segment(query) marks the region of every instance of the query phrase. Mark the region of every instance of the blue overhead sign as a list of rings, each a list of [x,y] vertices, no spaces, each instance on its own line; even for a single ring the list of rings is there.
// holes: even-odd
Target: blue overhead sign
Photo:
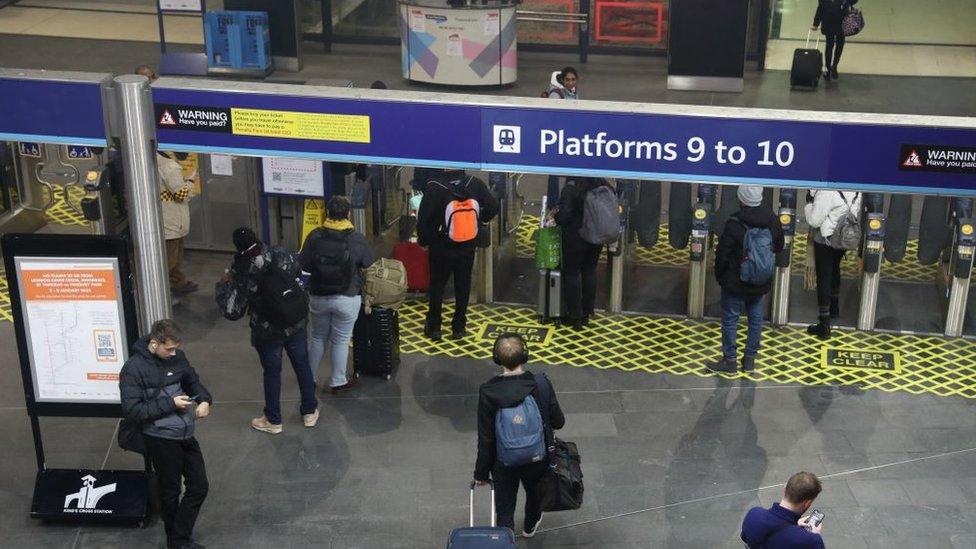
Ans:
[[[585,110],[585,102],[575,106],[541,104],[537,107],[307,96],[235,91],[153,88],[159,146],[167,149],[272,156],[308,157],[329,160],[562,174],[580,174],[684,181],[745,182],[798,187],[875,189],[905,192],[976,194],[976,153],[966,147],[976,143],[976,129],[901,125],[859,114],[854,122],[817,120],[814,113],[785,113],[782,119],[769,119],[767,111],[742,109],[685,114],[695,107],[675,107],[672,115],[667,107],[633,105],[635,112]]]
[[[54,80],[23,79],[0,73],[0,139],[12,141],[24,141],[86,145],[105,147],[106,135],[102,104],[101,87],[99,82],[75,82]]]

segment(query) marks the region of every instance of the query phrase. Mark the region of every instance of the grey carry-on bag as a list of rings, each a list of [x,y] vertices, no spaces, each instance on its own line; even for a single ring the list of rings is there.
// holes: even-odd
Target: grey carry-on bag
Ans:
[[[509,528],[496,526],[495,493],[492,480],[488,482],[491,489],[491,527],[475,526],[474,513],[474,497],[476,484],[472,480],[470,488],[469,527],[455,528],[450,534],[446,549],[514,549],[516,546],[514,533]]]

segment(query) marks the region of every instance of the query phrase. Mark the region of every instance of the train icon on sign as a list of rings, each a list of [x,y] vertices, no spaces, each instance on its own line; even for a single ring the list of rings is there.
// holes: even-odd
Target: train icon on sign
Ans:
[[[509,126],[495,125],[493,128],[493,151],[497,153],[508,153],[519,154],[521,151],[521,127],[517,126]]]

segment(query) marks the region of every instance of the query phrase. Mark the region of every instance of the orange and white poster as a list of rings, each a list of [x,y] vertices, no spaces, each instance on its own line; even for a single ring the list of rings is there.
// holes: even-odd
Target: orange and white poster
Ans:
[[[25,321],[36,401],[43,402],[115,403],[119,401],[118,375],[126,358],[123,316],[120,295],[119,269],[115,258],[18,258],[16,262],[22,309]]]

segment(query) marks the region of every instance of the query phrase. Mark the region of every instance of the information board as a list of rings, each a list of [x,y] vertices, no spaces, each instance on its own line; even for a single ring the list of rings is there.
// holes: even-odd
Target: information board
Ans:
[[[263,188],[265,193],[313,197],[322,197],[324,193],[324,180],[323,165],[321,161],[287,158],[269,157],[263,159]]]
[[[15,258],[16,274],[20,291],[20,303],[28,345],[29,358],[36,403],[119,403],[118,385],[119,373],[127,357],[127,342],[118,259],[113,257],[72,258],[44,257]]]

